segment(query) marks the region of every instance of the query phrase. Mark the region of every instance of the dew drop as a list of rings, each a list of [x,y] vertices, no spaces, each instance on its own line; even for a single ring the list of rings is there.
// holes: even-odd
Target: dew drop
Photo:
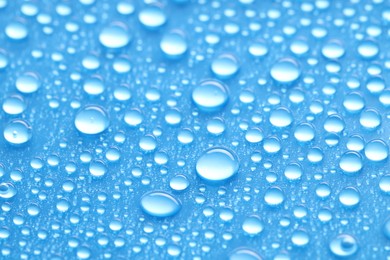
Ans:
[[[165,34],[164,35],[160,43],[160,47],[163,53],[168,57],[174,59],[180,58],[183,54],[187,51],[188,47],[187,41],[184,33],[180,30],[174,30],[170,32]]]
[[[18,77],[15,84],[18,91],[25,94],[30,94],[36,92],[39,88],[41,84],[39,77],[34,73],[30,72],[28,72]]]
[[[114,49],[121,48],[125,46],[131,41],[131,37],[126,26],[120,22],[115,22],[110,25],[103,28],[99,35],[99,42],[105,47]]]
[[[188,178],[185,176],[180,174],[175,176],[171,179],[169,184],[172,189],[176,191],[183,191],[187,189],[189,185],[190,184]]]
[[[297,62],[294,60],[286,58],[287,59],[282,59],[276,62],[271,68],[270,73],[272,78],[276,81],[280,83],[290,83],[298,79],[301,74],[301,70]]]
[[[342,170],[343,172],[347,174],[351,174],[358,173],[363,167],[363,163],[362,158],[359,153],[352,151],[348,151],[342,155],[339,162],[339,166]]]
[[[262,222],[259,217],[255,216],[252,216],[245,218],[244,222],[243,220],[242,228],[246,234],[251,235],[249,236],[254,236],[259,234],[263,231],[264,227],[263,223]]]
[[[383,161],[388,158],[389,149],[388,148],[387,144],[381,140],[377,139],[371,141],[366,144],[364,151],[365,155],[367,159],[374,162],[378,162]]]
[[[160,27],[166,23],[167,19],[167,17],[163,10],[157,5],[150,5],[142,9],[139,13],[138,18],[141,23],[141,24],[150,29],[156,29]]]
[[[231,54],[221,54],[211,62],[211,69],[212,71],[218,78],[223,79],[227,79],[231,77],[237,73],[239,69],[239,66],[237,58]]]
[[[278,206],[282,204],[284,202],[285,198],[284,192],[278,187],[272,187],[266,190],[268,191],[265,192],[264,199],[265,203],[270,206]]]
[[[339,202],[344,206],[348,208],[354,207],[358,205],[360,202],[360,194],[358,190],[356,188],[352,187],[348,187],[341,190],[341,192],[339,194]]]
[[[20,22],[10,22],[5,28],[5,33],[10,39],[15,40],[21,40],[25,39],[28,35],[28,29],[26,25]]]

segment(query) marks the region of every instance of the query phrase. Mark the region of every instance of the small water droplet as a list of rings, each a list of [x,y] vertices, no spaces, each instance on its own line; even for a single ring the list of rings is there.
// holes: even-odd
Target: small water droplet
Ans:
[[[214,80],[207,80],[202,82],[192,90],[192,99],[196,106],[201,110],[207,112],[214,112],[220,110],[226,104],[228,100],[228,96],[227,87],[221,82]]]
[[[172,216],[176,214],[180,211],[181,207],[181,203],[172,195],[165,192],[159,191],[153,191],[143,195],[140,201],[140,204],[143,211],[148,214],[155,217],[168,217]]]
[[[3,135],[6,141],[11,144],[16,145],[21,145],[27,142],[31,139],[32,135],[32,128],[28,122],[24,120],[20,119],[14,119],[7,124],[4,129]]]
[[[127,45],[131,40],[131,36],[128,31],[128,29],[126,25],[120,22],[115,22],[110,25],[103,28],[99,35],[99,40],[102,45],[108,48],[112,48],[114,49],[121,48]]]
[[[272,78],[276,81],[280,83],[290,83],[298,79],[301,74],[301,70],[298,64],[295,60],[287,58],[277,61],[271,68],[270,73]]]

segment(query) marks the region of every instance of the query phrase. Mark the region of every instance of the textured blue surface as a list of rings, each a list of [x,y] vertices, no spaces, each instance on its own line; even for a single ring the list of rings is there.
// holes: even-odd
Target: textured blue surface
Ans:
[[[390,181],[388,156],[390,92],[387,88],[390,72],[390,2],[386,0],[312,1],[273,1],[251,0],[214,1],[200,0],[125,1],[95,0],[43,1],[0,0],[0,96],[1,100],[0,175],[0,259],[229,259],[389,259],[390,241],[389,201]]]

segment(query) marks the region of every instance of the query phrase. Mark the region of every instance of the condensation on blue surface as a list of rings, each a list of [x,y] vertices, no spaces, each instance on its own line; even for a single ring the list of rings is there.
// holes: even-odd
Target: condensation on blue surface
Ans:
[[[390,3],[386,0],[350,0],[282,1],[245,0],[215,1],[200,0],[122,1],[100,0],[41,1],[0,0],[0,118],[0,259],[7,259],[275,259],[389,259],[390,239],[389,196],[390,192],[389,155],[389,91]]]

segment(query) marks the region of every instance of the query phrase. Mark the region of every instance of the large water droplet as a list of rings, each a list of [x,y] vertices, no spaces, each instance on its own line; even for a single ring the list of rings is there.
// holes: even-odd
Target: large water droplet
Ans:
[[[84,134],[88,134],[90,135],[97,134],[101,133],[107,129],[109,125],[109,120],[107,112],[103,108],[99,106],[93,105],[89,105],[81,109],[76,115],[74,123],[77,130]]]
[[[352,187],[348,187],[341,190],[341,192],[339,194],[339,200],[342,205],[349,208],[357,206],[360,202],[360,194],[358,190],[356,188]]]
[[[340,168],[342,169],[344,173],[351,174],[357,173],[362,169],[363,165],[362,159],[359,153],[352,151],[348,151],[341,156],[339,163]]]
[[[212,148],[204,153],[197,161],[196,166],[196,171],[199,176],[204,180],[213,182],[218,181],[222,181],[226,180],[230,178],[238,172],[239,166],[238,158],[233,152],[228,150],[224,148]]]
[[[181,208],[181,203],[172,195],[162,191],[153,191],[143,195],[140,201],[140,204],[143,211],[148,214],[155,217],[169,217],[174,215],[178,213]]]
[[[5,28],[5,33],[10,39],[15,40],[21,40],[25,39],[28,35],[28,30],[25,24],[24,24],[20,22],[10,22]]]
[[[371,161],[378,162],[382,161],[388,158],[388,153],[389,153],[387,144],[381,140],[377,139],[371,141],[366,144],[364,152],[366,157]]]

